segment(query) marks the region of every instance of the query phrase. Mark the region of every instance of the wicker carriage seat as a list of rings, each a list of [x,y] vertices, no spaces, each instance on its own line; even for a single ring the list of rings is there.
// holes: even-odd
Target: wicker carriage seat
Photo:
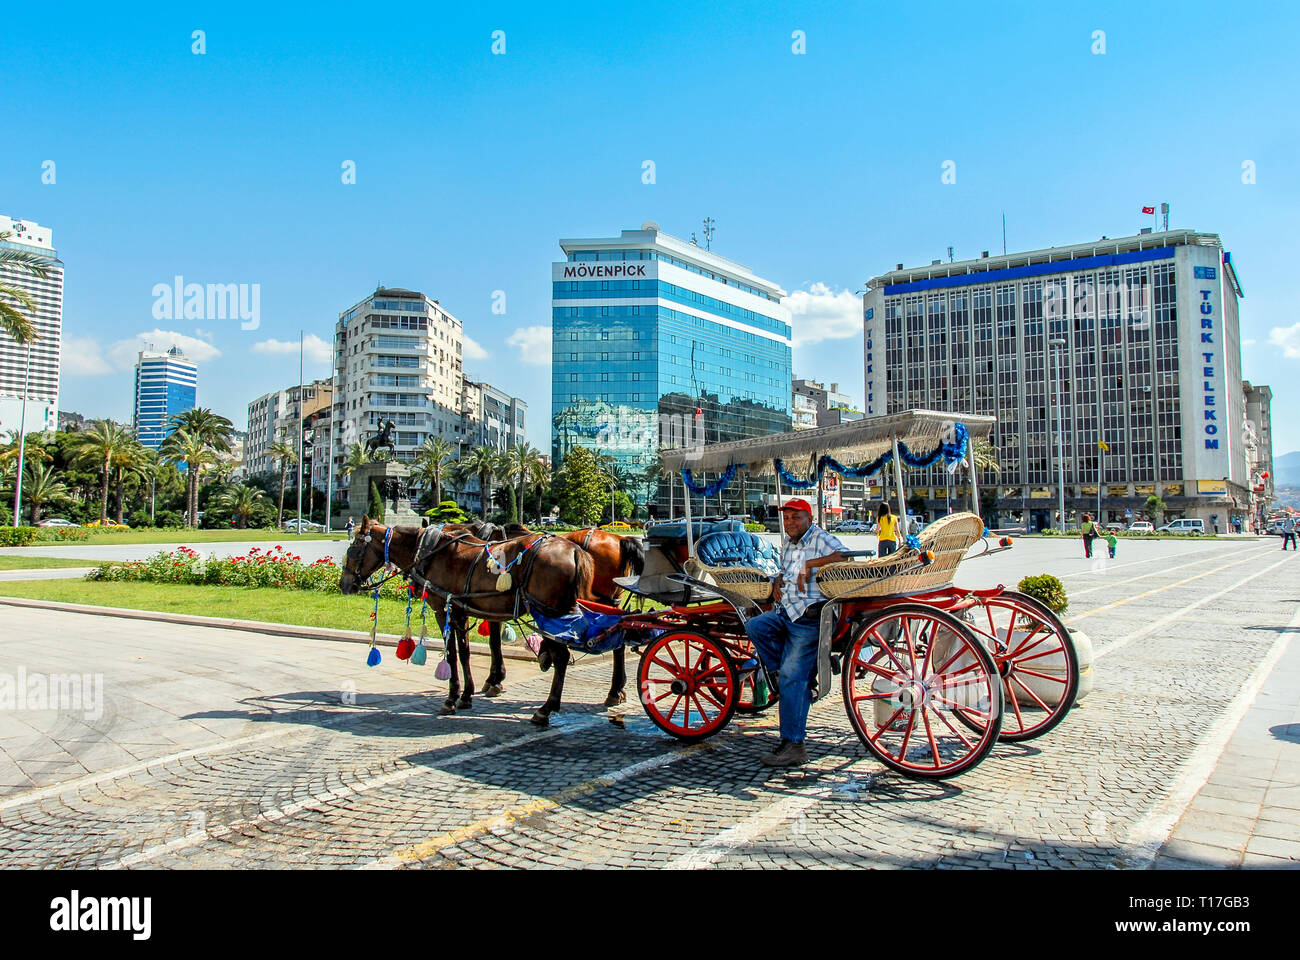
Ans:
[[[979,542],[984,532],[984,524],[978,516],[970,513],[958,513],[944,517],[926,527],[919,536],[920,550],[909,547],[885,557],[825,565],[817,573],[818,586],[823,594],[833,599],[907,595],[941,589],[951,585],[958,565],[970,547]],[[926,566],[920,564],[921,551],[933,552],[934,559]]]
[[[711,533],[700,539],[696,545],[696,556],[687,561],[686,569],[689,574],[723,589],[757,601],[764,601],[771,596],[771,581],[779,570],[779,560],[776,550],[770,543],[754,534],[742,530]]]
[[[701,539],[697,545],[697,555],[702,563],[711,567],[730,567],[739,566],[757,568],[770,577],[775,576],[779,569],[779,560],[776,550],[771,543],[751,532],[714,532]]]

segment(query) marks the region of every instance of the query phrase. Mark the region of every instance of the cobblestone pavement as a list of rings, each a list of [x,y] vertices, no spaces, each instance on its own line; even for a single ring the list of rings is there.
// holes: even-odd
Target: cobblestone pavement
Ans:
[[[775,740],[775,715],[740,719],[705,744],[681,745],[655,730],[634,701],[609,711],[601,706],[610,676],[606,658],[585,660],[570,671],[565,710],[542,732],[525,722],[551,682],[528,663],[508,660],[507,694],[452,717],[435,717],[444,690],[431,671],[392,660],[367,670],[364,646],[8,607],[0,640],[0,681],[72,673],[102,676],[102,697],[79,710],[0,709],[0,867],[366,866],[415,868],[548,866],[825,868],[882,867],[1139,867],[1168,860],[1205,865],[1218,862],[1189,842],[1170,850],[1197,805],[1218,793],[1263,786],[1252,819],[1228,825],[1249,844],[1284,866],[1300,860],[1292,847],[1255,841],[1260,823],[1294,827],[1300,816],[1294,698],[1274,702],[1264,728],[1245,722],[1276,669],[1295,677],[1289,642],[1299,627],[1293,554],[1265,541],[1126,544],[1120,560],[1096,563],[1073,555],[1079,545],[1039,541],[963,567],[963,579],[990,584],[1050,568],[1069,586],[1072,624],[1096,643],[1095,689],[1055,732],[1029,743],[999,745],[981,765],[957,779],[936,783],[907,781],[868,757],[847,723],[838,692],[814,705],[809,724],[810,765],[797,771],[767,771],[756,760]]]

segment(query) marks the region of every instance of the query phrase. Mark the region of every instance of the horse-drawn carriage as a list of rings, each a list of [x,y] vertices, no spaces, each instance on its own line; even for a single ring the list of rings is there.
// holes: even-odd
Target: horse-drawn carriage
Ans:
[[[988,436],[993,418],[926,411],[912,411],[832,427],[661,453],[664,469],[679,474],[687,492],[685,518],[649,528],[637,571],[612,579],[628,595],[621,607],[607,594],[602,601],[583,589],[580,556],[575,582],[576,613],[542,609],[529,592],[526,573],[517,584],[514,617],[523,605],[556,653],[557,682],[535,722],[557,709],[568,651],[640,651],[636,688],[648,716],[660,729],[686,741],[710,737],[724,728],[736,712],[759,712],[775,704],[780,692],[746,636],[745,622],[770,606],[778,553],[772,544],[727,518],[692,518],[691,495],[713,496],[743,468],[753,474],[776,473],[778,499],[783,485],[812,490],[826,468],[849,477],[870,477],[891,466],[901,515],[903,511],[902,465],[969,464],[968,437]],[[979,763],[999,740],[1024,740],[1047,733],[1064,718],[1076,695],[1080,668],[1069,634],[1057,616],[1035,599],[1000,586],[979,590],[959,588],[953,582],[958,564],[982,542],[981,556],[1010,546],[991,546],[977,513],[955,513],[938,520],[890,556],[877,558],[869,551],[851,551],[848,560],[819,567],[816,581],[826,600],[820,610],[820,645],[813,700],[829,695],[838,673],[847,717],[867,750],[886,765],[911,777],[939,779],[958,775]],[[481,543],[485,572],[505,569],[539,541],[519,537],[494,546]],[[812,475],[795,476],[784,463],[807,456]],[[445,590],[448,605],[475,594],[469,573],[459,597]],[[702,488],[694,477],[705,471],[719,476]],[[969,473],[972,502],[979,502],[975,474]],[[867,462],[848,468],[835,457]]]

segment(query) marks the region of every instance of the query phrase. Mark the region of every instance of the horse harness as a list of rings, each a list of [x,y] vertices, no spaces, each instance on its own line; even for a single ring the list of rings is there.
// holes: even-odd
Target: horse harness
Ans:
[[[422,591],[438,595],[451,606],[459,607],[469,614],[482,617],[497,616],[477,609],[464,601],[479,597],[498,596],[499,590],[471,592],[471,585],[478,558],[471,562],[467,571],[464,586],[459,594],[432,584],[423,574],[435,554],[448,546],[475,538],[466,532],[444,540],[441,528],[427,527],[421,531],[416,549],[416,555],[408,576]],[[555,610],[529,593],[527,589],[536,557],[535,547],[554,535],[542,532],[512,563],[523,561],[523,568],[518,575],[518,585],[514,589],[514,608],[508,619],[519,619],[523,612],[531,612],[532,606],[540,609],[545,615],[559,616],[570,612]],[[491,558],[491,543],[483,541],[481,554],[487,558]]]

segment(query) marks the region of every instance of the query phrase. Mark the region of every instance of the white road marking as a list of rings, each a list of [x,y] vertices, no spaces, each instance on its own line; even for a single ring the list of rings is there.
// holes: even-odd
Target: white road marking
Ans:
[[[1164,568],[1144,574],[1125,578],[1122,582],[1126,584],[1172,572],[1220,558],[1210,555],[1186,563]],[[1072,599],[1105,590],[1113,590],[1115,586],[1114,581],[1086,589],[1075,591],[1070,595]],[[1101,570],[1096,572],[1100,575],[1108,574],[1118,568],[1107,565]]]
[[[784,822],[797,816],[828,795],[829,791],[820,790],[814,793],[793,794],[766,806],[752,815],[714,836],[689,853],[679,857],[669,863],[666,869],[709,869],[733,850],[749,843],[775,829]]]
[[[1225,748],[1273,669],[1286,651],[1293,633],[1300,629],[1300,612],[1298,612],[1284,633],[1273,643],[1267,654],[1225,712],[1201,739],[1196,749],[1177,771],[1167,792],[1130,831],[1123,842],[1123,846],[1139,848],[1131,857],[1131,863],[1143,869],[1149,868],[1163,845],[1189,805],[1210,778]]]
[[[1270,572],[1287,561],[1282,560],[1248,576],[1226,588],[1202,598],[1184,607],[1165,615],[1127,635],[1095,648],[1094,661],[1119,649],[1133,641],[1147,636],[1175,621],[1184,617],[1189,613],[1228,594],[1260,576]]]
[[[1211,559],[1215,556],[1210,551],[1202,550],[1189,550],[1167,555],[1159,555],[1139,560],[1128,561],[1107,567],[1108,569],[1117,570],[1137,565],[1160,561],[1165,561],[1195,554],[1200,554],[1207,559]],[[1065,579],[1088,575],[1094,572],[1090,570],[1081,570],[1059,575],[1058,579]]]

